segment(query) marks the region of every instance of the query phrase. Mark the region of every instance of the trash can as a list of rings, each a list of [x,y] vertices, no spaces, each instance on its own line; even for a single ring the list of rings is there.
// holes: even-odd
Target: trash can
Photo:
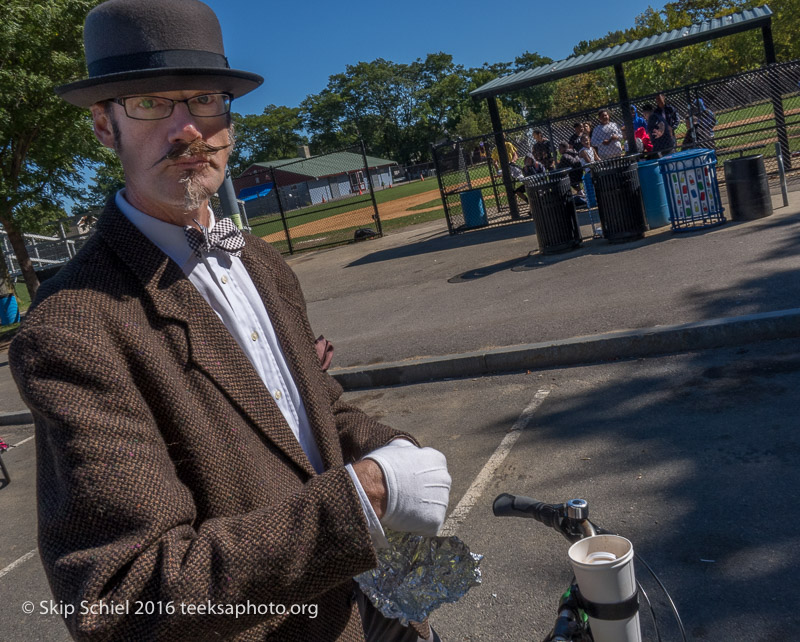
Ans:
[[[695,149],[678,152],[660,159],[659,164],[664,180],[673,231],[688,231],[720,225],[726,221],[720,197],[716,171],[717,160],[714,151],[709,149]]]
[[[20,320],[17,301],[14,295],[12,294],[0,298],[0,326],[13,324]]]
[[[596,196],[599,216],[605,238],[611,243],[632,241],[643,237],[647,227],[642,201],[637,162],[638,154],[597,161],[591,167],[592,180]]]
[[[767,179],[763,156],[759,154],[729,160],[724,162],[724,170],[731,220],[751,220],[766,217],[773,213],[771,196]]]
[[[473,189],[461,193],[460,196],[465,228],[474,228],[487,225],[488,221],[485,210],[484,200],[480,189]]]
[[[638,162],[638,171],[641,187],[642,201],[644,206],[646,221],[651,229],[662,227],[670,225],[669,210],[666,192],[658,160],[648,160]]]
[[[526,177],[523,181],[525,185],[540,251],[545,254],[560,252],[579,247],[582,242],[574,204],[568,171],[560,171],[547,174]]]

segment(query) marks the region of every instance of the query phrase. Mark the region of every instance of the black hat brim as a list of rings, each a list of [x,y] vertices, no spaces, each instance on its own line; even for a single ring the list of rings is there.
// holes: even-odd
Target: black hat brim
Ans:
[[[55,91],[61,98],[74,105],[85,108],[102,101],[123,96],[180,90],[206,90],[218,92],[229,93],[235,98],[242,96],[259,87],[263,82],[263,77],[254,73],[233,69],[192,67],[184,69],[178,68],[166,68],[148,69],[97,76],[56,87]]]

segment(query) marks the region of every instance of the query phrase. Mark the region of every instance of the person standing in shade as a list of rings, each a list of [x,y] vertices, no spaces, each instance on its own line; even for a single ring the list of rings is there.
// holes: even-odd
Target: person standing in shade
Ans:
[[[8,352],[12,374],[36,424],[40,556],[56,602],[73,607],[62,613],[72,636],[79,640],[229,640],[417,642],[438,640],[427,621],[406,626],[386,618],[369,603],[352,578],[377,566],[376,548],[388,544],[383,528],[434,536],[444,521],[451,481],[443,454],[378,422],[342,400],[342,387],[325,372],[324,356],[318,352],[298,280],[275,249],[257,237],[241,233],[229,219],[216,220],[208,201],[221,185],[233,143],[231,101],[259,87],[261,76],[229,67],[216,14],[199,0],[108,0],[88,12],[84,35],[89,77],[56,88],[65,101],[91,111],[95,136],[120,157],[127,184],[108,202],[92,236],[73,259],[42,286]],[[280,605],[234,617],[224,607]],[[108,605],[125,603],[131,611],[108,610]],[[134,615],[135,604],[152,606]]]
[[[542,164],[548,170],[552,169],[554,163],[549,139],[543,136],[542,132],[538,129],[531,132],[533,133],[534,143],[532,149],[533,157]]]
[[[623,138],[621,130],[615,123],[611,122],[609,112],[605,109],[601,109],[598,113],[598,117],[599,123],[592,132],[591,143],[596,149],[600,160],[604,160],[620,156],[623,152],[623,150],[621,142]]]
[[[653,105],[648,103],[644,105],[642,109],[644,117],[647,119],[647,132],[650,138],[652,145],[652,155],[661,156],[672,153],[675,148],[675,140],[672,127],[667,122],[660,111],[654,109]]]
[[[569,137],[568,142],[569,146],[577,153],[581,149],[582,145],[581,140],[581,136],[584,132],[583,131],[583,127],[581,123],[573,123],[573,134]]]

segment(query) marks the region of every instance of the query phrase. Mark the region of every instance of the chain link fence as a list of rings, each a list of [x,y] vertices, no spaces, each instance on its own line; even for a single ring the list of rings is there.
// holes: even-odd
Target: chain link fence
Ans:
[[[779,191],[778,155],[782,156],[788,190],[800,190],[800,59],[734,75],[712,81],[664,91],[666,103],[674,108],[678,122],[674,132],[675,150],[701,147],[714,149],[718,159],[717,174],[720,185],[724,184],[724,161],[746,155],[763,154],[771,189]],[[514,223],[499,165],[495,134],[490,132],[480,136],[434,146],[433,151],[448,227],[453,234],[475,227],[463,205],[470,202],[464,194],[480,189],[486,216],[481,226]],[[622,104],[617,103],[505,130],[502,135],[510,163],[520,169],[527,153],[546,163],[558,159],[558,142],[568,142],[578,124],[593,128],[598,122],[598,110],[607,108],[612,121],[623,126]],[[639,115],[646,104],[655,105],[657,94],[632,98],[631,104]],[[530,214],[527,204],[520,198],[516,203],[523,220]],[[542,134],[539,142],[535,135],[537,129]],[[514,188],[523,185],[515,181]]]
[[[393,186],[394,182],[392,171],[394,161],[367,156],[362,144],[335,152],[304,158],[273,162],[254,166],[234,181],[240,199],[245,201],[251,232],[277,247],[283,254],[342,243],[382,235],[381,224],[374,192]]]

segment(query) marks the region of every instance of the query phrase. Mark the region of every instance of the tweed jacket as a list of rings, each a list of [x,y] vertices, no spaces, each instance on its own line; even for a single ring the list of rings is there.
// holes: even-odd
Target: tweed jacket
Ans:
[[[317,475],[275,403],[242,350],[180,268],[147,239],[122,214],[110,201],[93,236],[71,262],[43,286],[9,352],[12,373],[36,423],[39,549],[55,600],[75,608],[65,619],[73,638],[84,640],[272,640],[305,642],[364,640],[352,577],[375,566],[376,557],[358,494],[344,466],[400,434],[340,401],[341,387],[321,369],[298,280],[277,252],[262,240],[248,236],[242,260],[264,302],[304,402],[326,471]],[[254,607],[238,617],[225,612],[228,604]],[[288,615],[293,605],[296,611],[306,605],[306,615]]]

